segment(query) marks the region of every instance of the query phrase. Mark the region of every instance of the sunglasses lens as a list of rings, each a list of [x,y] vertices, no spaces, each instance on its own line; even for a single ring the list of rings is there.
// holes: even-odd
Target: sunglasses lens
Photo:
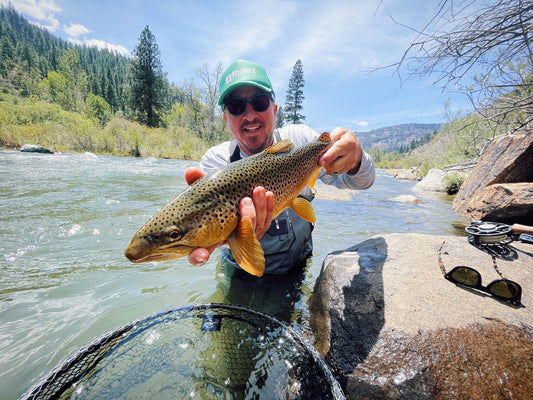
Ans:
[[[499,298],[507,300],[516,301],[520,301],[522,291],[520,285],[512,281],[506,280],[497,280],[499,281],[492,282],[487,288],[490,293]]]
[[[471,268],[467,267],[456,267],[445,276],[453,282],[461,284],[467,286],[472,287],[476,287],[481,285],[481,277],[478,272]]]
[[[270,96],[266,94],[260,94],[255,96],[251,99],[251,103],[253,108],[256,112],[262,112],[268,109],[268,108],[270,104]]]
[[[225,101],[225,104],[229,112],[234,115],[238,115],[243,114],[246,108],[246,103],[243,99],[237,98],[232,98]]]
[[[270,95],[261,93],[260,93],[246,99],[237,97],[233,98],[226,99],[224,103],[228,110],[232,115],[240,115],[244,113],[248,102],[251,104],[255,112],[263,112],[267,110],[270,105]]]

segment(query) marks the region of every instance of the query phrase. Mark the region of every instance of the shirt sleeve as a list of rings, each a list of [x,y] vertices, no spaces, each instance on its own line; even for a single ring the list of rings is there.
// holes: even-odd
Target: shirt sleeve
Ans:
[[[235,149],[235,145],[232,141],[228,141],[212,147],[208,149],[202,157],[199,165],[202,170],[207,173],[212,173],[229,164],[230,162],[231,148]]]

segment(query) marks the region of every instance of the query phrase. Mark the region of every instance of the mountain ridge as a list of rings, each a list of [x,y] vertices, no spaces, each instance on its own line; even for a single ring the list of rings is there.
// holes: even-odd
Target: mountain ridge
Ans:
[[[430,136],[439,131],[442,124],[432,123],[406,123],[374,129],[370,131],[360,132],[355,132],[360,141],[363,148],[368,149],[377,146],[383,150],[394,151],[402,148],[411,146],[412,143],[419,142],[425,138]]]

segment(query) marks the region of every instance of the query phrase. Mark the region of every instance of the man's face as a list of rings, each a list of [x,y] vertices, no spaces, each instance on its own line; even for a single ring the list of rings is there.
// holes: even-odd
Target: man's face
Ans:
[[[260,152],[273,144],[273,132],[276,121],[277,106],[272,100],[268,109],[262,112],[256,112],[250,103],[246,103],[246,108],[244,113],[239,115],[232,115],[225,107],[224,114],[224,118],[230,131],[238,143],[240,149],[247,155],[252,155]],[[260,92],[259,88],[250,85],[240,87],[234,90],[228,97],[237,97],[248,98]]]

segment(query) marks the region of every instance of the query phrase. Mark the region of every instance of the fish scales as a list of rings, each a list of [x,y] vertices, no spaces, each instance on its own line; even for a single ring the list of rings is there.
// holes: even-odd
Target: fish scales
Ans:
[[[277,143],[260,153],[232,163],[221,169],[198,180],[159,211],[139,229],[129,244],[125,254],[132,262],[159,261],[173,259],[187,255],[195,248],[211,246],[227,239],[233,255],[240,266],[247,271],[255,275],[261,276],[264,269],[264,255],[254,232],[249,217],[239,218],[239,202],[244,197],[251,197],[255,187],[260,186],[274,193],[275,204],[274,217],[290,206],[297,214],[314,223],[314,213],[309,202],[297,196],[312,179],[312,186],[319,170],[318,161],[320,157],[332,144],[328,133],[323,133],[317,141],[295,148],[291,141],[285,140]]]

